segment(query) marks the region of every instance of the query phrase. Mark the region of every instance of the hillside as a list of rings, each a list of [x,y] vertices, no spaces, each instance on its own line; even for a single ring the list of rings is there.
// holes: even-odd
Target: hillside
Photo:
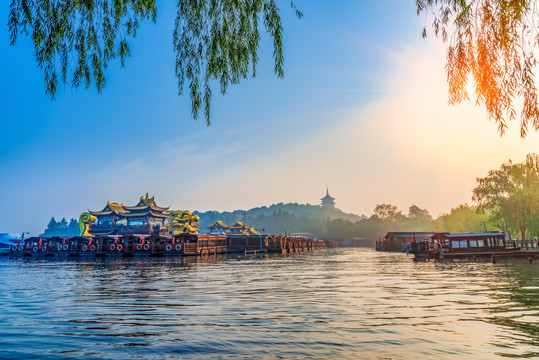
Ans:
[[[338,209],[325,207],[318,205],[291,203],[279,203],[274,205],[253,208],[249,210],[237,210],[230,212],[220,212],[214,211],[200,212],[194,211],[200,218],[201,231],[205,231],[208,226],[212,224],[217,220],[221,220],[230,225],[234,224],[237,221],[242,221],[249,225],[259,228],[265,228],[267,232],[278,233],[293,232],[297,231],[292,224],[296,224],[300,218],[305,220],[302,222],[311,222],[316,219],[323,220],[328,220],[340,219],[355,222],[365,218],[364,216],[346,213]]]

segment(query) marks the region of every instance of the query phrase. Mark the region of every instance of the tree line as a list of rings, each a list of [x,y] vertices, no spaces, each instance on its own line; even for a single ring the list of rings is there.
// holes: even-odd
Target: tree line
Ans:
[[[373,242],[390,231],[478,232],[497,231],[506,231],[510,238],[531,239],[539,235],[539,154],[529,154],[523,163],[514,163],[510,160],[497,170],[490,170],[486,177],[476,179],[476,186],[473,191],[473,204],[461,204],[434,219],[427,210],[411,204],[406,214],[393,204],[377,204],[370,217],[344,217],[346,214],[336,209],[326,209],[317,205],[283,204],[273,205],[268,208],[258,208],[247,211],[239,211],[222,213],[216,212],[200,213],[202,229],[217,220],[221,220],[230,225],[238,221],[273,234],[300,233],[309,233],[317,237],[335,240],[344,240],[356,238],[369,239]]]
[[[287,204],[280,203],[269,206],[230,212],[193,212],[200,217],[201,231],[219,219],[230,226],[239,221],[259,229],[264,229],[263,233],[272,234],[309,233],[318,238],[337,240],[360,238],[373,242],[390,231],[445,232],[469,232],[506,231],[511,238],[531,239],[539,235],[539,154],[529,154],[523,163],[514,163],[510,160],[497,170],[490,170],[486,177],[476,179],[476,186],[473,191],[473,204],[462,204],[434,218],[424,209],[416,205],[411,205],[406,214],[394,204],[377,204],[370,217],[347,214],[338,209],[327,208],[317,205],[291,203]],[[79,234],[78,222],[72,218],[69,223],[64,218],[58,223],[53,216],[42,236],[75,236]]]
[[[63,218],[58,222],[52,217],[43,233],[39,236],[76,236],[80,235],[80,231],[78,225],[78,221],[72,217],[68,224],[67,219]]]

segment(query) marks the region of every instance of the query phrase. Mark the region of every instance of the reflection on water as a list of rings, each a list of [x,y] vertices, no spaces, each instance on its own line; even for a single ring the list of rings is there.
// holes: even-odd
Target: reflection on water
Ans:
[[[539,266],[531,266],[526,261],[512,262],[508,270],[506,283],[508,287],[507,291],[504,296],[508,304],[492,310],[495,316],[491,319],[493,324],[512,328],[526,336],[516,337],[512,348],[528,349],[528,351],[519,353],[523,357],[539,357]]]
[[[414,262],[404,254],[379,253],[364,249],[328,249],[311,253],[288,256],[233,258],[224,256],[136,259],[42,260],[0,258],[0,357],[54,359],[87,357],[96,359],[267,358],[329,358],[350,359],[453,358],[487,359],[506,357],[539,357],[539,264],[517,261],[494,264],[486,262]]]

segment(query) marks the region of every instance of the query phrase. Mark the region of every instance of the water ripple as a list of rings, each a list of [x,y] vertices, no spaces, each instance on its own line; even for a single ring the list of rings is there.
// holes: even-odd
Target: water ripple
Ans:
[[[11,359],[70,359],[83,357],[91,359],[327,359],[390,359],[415,358],[462,359],[529,358],[539,355],[539,265],[521,261],[494,263],[485,262],[413,262],[406,254],[378,253],[365,249],[328,249],[308,254],[241,258],[221,256],[177,258],[64,260],[0,259],[0,357]]]

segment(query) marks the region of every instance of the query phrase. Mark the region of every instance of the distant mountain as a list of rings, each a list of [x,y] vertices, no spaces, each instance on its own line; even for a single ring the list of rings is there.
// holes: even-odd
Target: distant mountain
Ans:
[[[200,226],[202,231],[206,231],[207,227],[214,223],[217,220],[221,220],[230,226],[237,221],[243,221],[248,225],[257,227],[262,226],[269,226],[276,229],[282,229],[278,232],[292,231],[286,228],[285,220],[292,220],[286,218],[294,218],[299,219],[301,218],[327,220],[340,219],[355,222],[366,218],[365,217],[347,213],[335,208],[325,207],[318,205],[291,203],[279,203],[274,205],[253,208],[249,210],[237,210],[230,212],[206,211],[208,212],[195,212],[200,218]]]

